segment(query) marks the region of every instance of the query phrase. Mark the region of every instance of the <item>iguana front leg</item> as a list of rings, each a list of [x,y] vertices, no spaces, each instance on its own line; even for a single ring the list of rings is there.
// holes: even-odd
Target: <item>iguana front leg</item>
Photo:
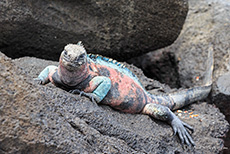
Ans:
[[[52,65],[47,66],[41,73],[40,73],[38,77],[33,80],[40,82],[39,83],[39,84],[43,84],[44,85],[50,82],[53,74],[54,74],[54,73],[58,68],[59,67]]]
[[[147,114],[157,119],[162,120],[168,122],[172,127],[174,132],[174,136],[176,134],[178,134],[181,141],[183,144],[184,142],[188,145],[195,145],[195,144],[192,138],[186,129],[187,128],[192,131],[193,131],[193,128],[189,125],[181,121],[168,107],[160,105],[161,104],[156,104],[150,103],[152,104],[147,104],[144,108],[142,112],[142,113]]]
[[[75,94],[79,94],[85,96],[89,98],[94,102],[98,103],[102,101],[103,99],[107,94],[111,87],[111,80],[107,77],[102,76],[99,76],[95,77],[90,81],[88,86],[83,90],[85,91],[81,91],[78,89],[68,91]]]

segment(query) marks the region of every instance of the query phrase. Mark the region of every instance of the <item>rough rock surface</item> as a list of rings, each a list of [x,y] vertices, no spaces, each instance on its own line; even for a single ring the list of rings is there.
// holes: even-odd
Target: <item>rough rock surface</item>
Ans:
[[[168,85],[172,88],[179,88],[180,86],[180,81],[178,67],[178,63],[175,57],[175,53],[174,53],[169,50],[161,49],[150,53],[142,55],[143,56],[133,58],[128,60],[127,62],[133,64],[139,68],[143,68],[141,69],[143,70],[145,75],[162,83],[164,83]]]
[[[190,87],[193,85],[200,84],[203,80],[202,81],[203,74],[206,68],[207,51],[209,44],[213,44],[215,56],[214,81],[213,89],[210,100],[226,115],[226,119],[230,122],[230,115],[229,117],[230,110],[229,106],[230,98],[229,90],[227,86],[230,84],[229,65],[230,47],[229,43],[230,37],[230,1],[222,0],[189,0],[189,12],[181,33],[176,41],[170,46],[160,50],[149,53],[141,57],[142,61],[140,63],[144,72],[149,71],[148,74],[152,74],[154,76],[155,71],[147,70],[147,68],[154,68],[150,66],[156,64],[151,61],[153,63],[150,63],[150,59],[155,59],[156,53],[165,53],[170,52],[174,53],[176,58],[175,60],[178,61],[178,70],[179,77],[172,76],[161,80],[165,82],[168,78],[172,79],[175,77],[174,84],[179,78],[181,87]],[[229,150],[225,150],[226,153],[230,153],[230,137],[230,132],[229,132],[226,139],[225,145]],[[170,63],[163,68],[170,68],[164,74],[173,75],[172,70]],[[165,77],[160,74],[154,77],[163,78]],[[199,80],[196,80],[196,77],[199,77]],[[223,79],[226,79],[223,84]],[[172,87],[175,85],[171,85]]]
[[[100,0],[77,1],[71,0],[66,1],[60,0],[53,1],[47,0],[1,0],[0,5],[0,50],[10,57],[15,58],[25,56],[33,56],[47,59],[58,60],[60,53],[65,45],[69,43],[75,43],[81,39],[90,52],[97,53],[120,60],[124,60],[128,58],[149,52],[172,44],[178,36],[182,28],[187,14],[188,8],[187,0],[174,0],[160,1],[156,0],[152,1],[144,0],[140,1],[126,0],[119,1],[109,0],[108,1]]]
[[[4,55],[0,53],[0,83],[1,87],[0,92],[1,101],[0,106],[0,119],[1,123],[0,132],[0,153],[82,153],[219,153],[223,146],[223,139],[219,139],[227,132],[228,124],[224,119],[224,115],[215,107],[204,102],[202,102],[189,106],[186,110],[192,111],[200,115],[195,118],[189,118],[181,115],[181,119],[194,127],[195,131],[192,135],[196,143],[196,147],[183,147],[180,143],[178,137],[172,136],[172,130],[168,124],[155,120],[146,115],[130,114],[121,113],[112,109],[107,106],[98,105],[93,103],[86,98],[71,94],[49,84],[45,86],[38,85],[32,81],[44,67],[51,64],[58,64],[55,62],[27,57],[14,60],[9,59]],[[162,86],[165,91],[170,91],[169,87],[160,84],[144,77],[141,71],[135,67],[129,66],[140,78],[144,86]]]
[[[165,78],[164,76],[160,76],[154,75],[155,71],[152,66],[157,58],[162,56],[158,54],[156,57],[156,53],[167,54],[170,52],[176,56],[176,61],[178,61],[178,67],[179,77],[181,82],[180,86],[185,87],[189,87],[195,83],[196,85],[195,76],[202,76],[205,69],[207,50],[210,43],[214,44],[215,56],[215,69],[226,54],[228,54],[230,33],[230,17],[229,13],[230,9],[230,2],[226,2],[225,0],[216,1],[218,0],[203,0],[199,1],[193,0],[189,0],[189,12],[182,30],[177,40],[170,46],[144,55],[140,57],[142,63],[136,64],[139,66],[148,74],[152,73],[152,77],[158,78]],[[172,63],[166,64],[163,60],[162,65],[168,64],[166,65],[168,66],[159,66],[164,68],[168,67],[168,71],[164,69],[166,73],[170,74],[172,71]],[[168,76],[165,80],[161,79],[163,82],[167,82]],[[172,78],[176,75],[172,73]]]
[[[229,123],[230,121],[230,108],[229,104],[230,100],[230,51],[229,49],[229,54],[226,54],[221,61],[216,69],[216,77],[215,75],[216,82],[214,83],[212,97],[212,102],[216,104],[216,105],[226,117]],[[226,153],[226,154],[230,153],[230,130],[227,134],[227,136],[225,139],[225,143],[226,149],[224,150],[224,154]]]

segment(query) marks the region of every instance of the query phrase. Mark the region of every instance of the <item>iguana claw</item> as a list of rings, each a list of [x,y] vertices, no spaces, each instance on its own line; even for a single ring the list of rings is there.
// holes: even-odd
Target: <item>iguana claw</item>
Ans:
[[[83,91],[80,91],[79,89],[76,89],[68,91],[73,94],[79,94],[80,96],[84,96],[89,98],[92,102],[97,103],[98,102],[98,98],[95,94],[91,93],[87,93]]]
[[[38,84],[42,84],[42,80],[39,78],[34,78],[33,80]]]
[[[177,117],[175,116],[171,123],[172,129],[173,127],[174,135],[178,134],[179,137],[183,145],[183,143],[185,143],[190,146],[190,145],[195,146],[195,142],[193,140],[191,136],[186,129],[187,128],[193,132],[193,128],[189,125],[187,123],[183,122]]]
[[[73,90],[69,90],[69,93],[76,94],[81,94],[82,90],[81,92],[79,89],[75,89]]]

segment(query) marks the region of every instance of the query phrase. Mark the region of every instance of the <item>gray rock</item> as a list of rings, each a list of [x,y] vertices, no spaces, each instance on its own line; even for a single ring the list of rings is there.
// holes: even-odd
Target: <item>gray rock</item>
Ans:
[[[179,88],[180,86],[180,81],[178,69],[178,65],[177,61],[175,57],[175,53],[172,52],[168,50],[162,49],[152,52],[148,53],[141,56],[129,59],[127,62],[135,65],[143,70],[145,75],[162,83],[164,83],[168,85],[172,88]]]
[[[10,57],[15,58],[25,56],[33,56],[47,59],[58,60],[60,53],[65,45],[69,43],[75,43],[80,40],[84,43],[88,51],[92,53],[98,53],[102,55],[114,58],[118,60],[123,60],[155,50],[172,44],[178,36],[181,30],[188,11],[188,7],[187,0],[159,1],[135,1],[129,0],[115,1],[111,0],[107,1],[102,0],[74,1],[65,1],[59,0],[55,1],[43,0],[4,0],[0,2],[0,50]]]
[[[226,95],[230,95],[230,72],[228,72],[218,78],[217,83],[217,88],[218,88],[220,93],[222,93]]]
[[[51,64],[58,64],[55,62],[28,57],[17,59],[13,61],[0,52],[0,83],[1,87],[0,92],[1,101],[0,106],[0,119],[1,123],[0,132],[0,153],[82,153],[219,153],[223,146],[223,140],[221,139],[225,134],[228,128],[228,124],[224,119],[224,115],[220,113],[217,108],[204,102],[192,105],[185,110],[192,111],[199,114],[199,117],[190,118],[178,115],[181,119],[194,127],[195,131],[192,135],[196,143],[196,147],[186,147],[182,146],[178,138],[172,135],[172,130],[169,125],[163,122],[155,120],[146,115],[130,114],[123,113],[114,110],[109,107],[95,104],[86,98],[71,94],[50,84],[44,86],[35,84],[33,80],[44,67]],[[140,70],[132,66],[127,66],[139,76],[141,81],[145,86],[150,85],[154,85],[159,86],[160,84],[144,77]],[[170,89],[166,86],[162,86],[166,92]]]
[[[215,80],[212,92],[212,101],[221,111],[225,116],[229,123],[230,119],[230,108],[229,104],[230,100],[230,53],[222,58],[222,61],[221,61],[216,69]],[[229,148],[224,150],[225,153],[229,153],[230,151],[229,146],[230,148],[230,131],[229,133],[228,131],[227,136],[225,139],[225,146]],[[229,51],[230,52],[230,49]]]
[[[155,57],[156,53],[170,52],[175,55],[175,60],[178,61],[178,65],[177,65],[179,77],[172,73],[173,68],[168,69],[164,73],[172,76],[171,79],[175,78],[174,81],[175,83],[179,78],[180,82],[180,86],[184,88],[193,86],[194,85],[198,85],[202,83],[203,76],[206,69],[207,53],[209,45],[212,44],[214,48],[215,60],[214,72],[213,81],[213,88],[210,99],[212,103],[214,103],[225,115],[229,123],[230,121],[230,111],[229,104],[230,100],[229,89],[230,75],[229,77],[230,66],[230,62],[229,58],[230,54],[230,48],[229,44],[230,36],[230,2],[223,0],[189,0],[189,11],[183,28],[180,35],[176,41],[170,46],[142,56],[142,64],[140,68],[142,68],[144,72],[151,71],[151,69],[147,70],[145,69],[150,68],[155,69],[151,66],[156,63],[149,62],[151,58]],[[225,146],[230,149],[230,131],[227,136]],[[163,65],[168,63],[159,64],[165,68],[173,66],[171,65],[164,66]],[[227,154],[230,153],[230,150],[225,150]],[[170,77],[166,76],[167,78],[160,80],[166,81],[166,79]],[[155,70],[151,72],[147,72],[154,74]],[[161,73],[159,76],[164,77]],[[222,81],[225,77],[226,81]],[[144,61],[145,58],[148,61]]]
[[[156,62],[162,55],[158,54],[156,57],[156,53],[166,54],[170,52],[176,56],[175,61],[178,61],[178,70],[180,81],[180,86],[185,87],[190,87],[196,84],[200,84],[202,81],[202,76],[206,68],[205,64],[207,60],[207,51],[209,44],[213,44],[214,48],[215,56],[215,69],[219,64],[225,55],[228,55],[230,32],[230,17],[229,13],[230,9],[230,4],[225,1],[209,0],[203,0],[199,1],[193,0],[189,0],[189,12],[182,30],[181,33],[177,39],[171,46],[143,55],[140,59],[141,63],[136,64],[141,68],[149,74],[153,74],[160,68],[156,67],[156,70],[152,67]],[[167,72],[166,68],[164,74],[172,74],[172,79],[175,74],[171,72],[175,72],[172,67],[172,63],[168,62],[169,64],[163,61],[164,62],[160,62],[160,66],[164,67],[169,68]],[[166,76],[166,79],[160,79],[167,83],[167,79],[170,76]],[[199,81],[195,80],[197,76],[201,77]],[[154,78],[158,78],[156,74]],[[135,61],[130,61],[135,64]],[[170,59],[174,62],[173,58]],[[167,57],[167,55],[162,57]],[[166,64],[168,66],[163,66]],[[153,70],[151,73],[151,69]],[[174,80],[177,81],[177,79]]]

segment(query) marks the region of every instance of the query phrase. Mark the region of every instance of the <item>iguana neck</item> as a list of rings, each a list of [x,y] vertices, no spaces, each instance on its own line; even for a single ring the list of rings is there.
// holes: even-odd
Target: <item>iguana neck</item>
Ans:
[[[75,86],[77,85],[83,81],[88,77],[89,73],[89,69],[87,65],[87,61],[84,65],[82,65],[74,70],[71,70],[71,71],[65,68],[65,67],[62,63],[61,61],[59,62],[58,73],[62,82],[67,85],[70,86]]]

